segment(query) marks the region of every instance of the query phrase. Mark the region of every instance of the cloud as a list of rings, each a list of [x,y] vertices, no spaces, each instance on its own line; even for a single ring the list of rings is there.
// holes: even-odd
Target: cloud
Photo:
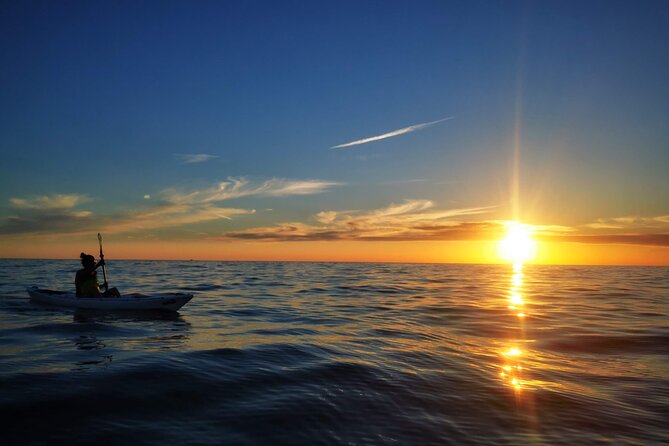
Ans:
[[[228,181],[219,182],[215,187],[189,192],[183,192],[171,189],[164,192],[166,198],[169,202],[181,204],[198,204],[217,202],[249,196],[269,196],[278,197],[296,195],[307,195],[321,193],[334,186],[339,186],[343,183],[317,180],[298,180],[274,179],[268,180],[258,185],[254,185],[244,178],[229,178]]]
[[[541,240],[560,242],[565,242],[591,244],[625,244],[640,245],[663,246],[669,246],[669,233],[654,233],[642,234],[637,233],[633,234],[585,234],[563,235],[543,236],[537,237]]]
[[[70,234],[87,233],[92,231],[114,233],[179,226],[215,220],[230,220],[233,216],[253,214],[255,209],[223,207],[219,203],[238,198],[252,196],[263,196],[280,197],[321,193],[339,183],[316,180],[299,181],[280,179],[272,179],[259,184],[253,184],[243,178],[231,178],[212,187],[199,190],[183,191],[172,189],[161,192],[157,200],[147,200],[143,207],[122,212],[94,215],[88,211],[73,209],[77,204],[89,200],[83,195],[40,197],[29,199],[15,198],[9,201],[17,210],[16,214],[7,218],[0,225],[0,234]]]
[[[87,195],[79,194],[55,194],[51,195],[44,195],[25,198],[10,198],[9,202],[15,213],[7,217],[4,222],[0,224],[0,234],[45,233],[51,231],[57,232],[70,230],[68,228],[84,225],[91,219],[92,212],[80,209],[75,209],[78,205],[91,201]]]
[[[409,133],[423,129],[438,123],[453,119],[455,117],[447,117],[442,119],[430,122],[418,124],[403,128],[379,135],[362,139],[347,143],[336,145],[330,148],[334,149],[345,148],[368,143],[385,139]]]
[[[316,219],[319,223],[324,224],[329,224],[333,222],[336,218],[337,214],[337,212],[331,211],[323,211],[316,214]]]
[[[667,227],[669,230],[669,215],[662,215],[653,217],[629,216],[606,218],[598,218],[595,222],[585,225],[585,227],[593,229],[615,229],[638,228],[656,228]]]
[[[203,154],[175,154],[174,156],[180,161],[188,164],[205,162],[211,159],[218,158],[217,155],[206,154],[202,153]]]
[[[10,198],[10,203],[12,207],[19,209],[44,210],[69,209],[76,207],[78,204],[90,201],[88,196],[80,194],[57,194],[53,195],[45,195],[28,198]]]
[[[560,234],[573,233],[575,230],[575,228],[565,226],[557,225],[532,225],[532,233],[539,235],[549,235]]]
[[[16,215],[9,216],[0,226],[0,235],[37,234],[45,234],[50,233],[54,234],[73,233],[78,228],[90,228],[90,225],[93,220],[91,212],[87,211],[53,210],[29,210]]]
[[[253,214],[257,211],[252,209],[226,208],[208,205],[191,206],[175,205],[167,202],[148,209],[117,215],[108,215],[101,219],[104,232],[109,233],[121,233],[133,231],[174,227],[216,220],[231,220],[233,216]]]
[[[638,245],[669,246],[669,215],[661,215],[659,216],[627,216],[600,218],[594,222],[584,225],[580,228],[574,228],[571,234],[557,234],[550,231],[537,237],[541,240],[591,244],[629,244]]]
[[[479,207],[438,210],[430,200],[408,200],[402,203],[392,204],[383,208],[366,211],[322,211],[312,217],[318,224],[308,224],[301,222],[289,222],[273,226],[226,232],[222,239],[267,241],[431,241],[476,240],[501,240],[506,229],[505,221],[491,220],[476,221],[475,217],[490,211],[493,207]],[[622,217],[615,220],[629,224],[625,231],[597,230],[593,233],[590,227],[570,227],[555,225],[533,225],[535,239],[543,241],[594,244],[619,244],[669,246],[669,219],[666,215],[655,217]]]
[[[498,236],[503,229],[503,224],[492,222],[464,222],[453,220],[455,218],[482,214],[489,211],[492,207],[479,207],[442,210],[434,210],[434,204],[428,200],[409,200],[399,204],[392,204],[386,207],[369,211],[325,211],[317,213],[314,218],[321,225],[311,225],[298,222],[280,224],[276,226],[228,232],[223,237],[233,239],[276,241],[360,240],[369,241],[450,240],[466,240]]]

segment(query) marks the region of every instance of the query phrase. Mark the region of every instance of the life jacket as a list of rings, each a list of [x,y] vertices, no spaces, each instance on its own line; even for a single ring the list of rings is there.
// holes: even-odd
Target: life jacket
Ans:
[[[99,288],[99,284],[96,273],[91,275],[85,275],[84,279],[77,284],[78,292],[78,296],[83,297],[93,297],[101,295]]]

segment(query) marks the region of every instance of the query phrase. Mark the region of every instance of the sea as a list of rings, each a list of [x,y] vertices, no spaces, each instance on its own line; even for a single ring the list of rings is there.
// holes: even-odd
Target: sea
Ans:
[[[107,261],[108,280],[123,293],[190,292],[195,298],[178,312],[91,311],[31,303],[26,286],[72,291],[78,260],[4,260],[0,260],[0,412],[2,445],[38,444],[218,445],[669,445],[669,267],[649,267],[347,263],[157,261]]]

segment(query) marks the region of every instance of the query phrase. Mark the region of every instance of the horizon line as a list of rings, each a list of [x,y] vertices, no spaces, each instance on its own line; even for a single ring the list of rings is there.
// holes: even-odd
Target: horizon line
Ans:
[[[423,264],[428,265],[473,265],[488,266],[507,265],[513,268],[513,262],[509,262],[505,261],[481,263],[475,262],[447,262],[393,261],[335,260],[280,260],[258,259],[199,259],[195,258],[183,259],[174,258],[160,259],[138,258],[120,258],[111,260],[112,263],[116,261],[122,262],[133,261],[168,262],[196,262],[204,262],[257,263],[346,263],[369,264],[414,264],[419,265]],[[525,262],[522,266],[579,266],[586,267],[590,266],[613,267],[644,267],[667,268],[669,264],[623,264],[601,263],[551,263]],[[41,258],[29,257],[0,257],[0,261],[10,260],[69,261],[78,262],[79,258],[45,257]],[[108,258],[104,260],[109,265]]]

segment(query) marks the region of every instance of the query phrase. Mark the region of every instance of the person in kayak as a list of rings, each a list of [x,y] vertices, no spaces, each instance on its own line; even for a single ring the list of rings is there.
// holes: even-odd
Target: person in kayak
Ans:
[[[80,254],[81,261],[83,268],[77,271],[75,278],[76,295],[80,297],[95,297],[105,295],[116,295],[112,291],[116,289],[114,288],[103,294],[100,291],[100,285],[98,281],[96,269],[105,264],[103,259],[96,264],[94,256],[83,253]],[[106,284],[101,285],[106,288]]]

